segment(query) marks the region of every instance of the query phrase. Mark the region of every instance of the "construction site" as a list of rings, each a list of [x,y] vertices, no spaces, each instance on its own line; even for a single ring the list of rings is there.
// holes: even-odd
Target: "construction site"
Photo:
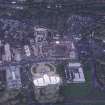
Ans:
[[[105,1],[94,0],[85,1],[87,0],[69,0],[35,0],[0,0],[0,105],[105,105],[105,58],[105,14],[104,10],[105,6]]]

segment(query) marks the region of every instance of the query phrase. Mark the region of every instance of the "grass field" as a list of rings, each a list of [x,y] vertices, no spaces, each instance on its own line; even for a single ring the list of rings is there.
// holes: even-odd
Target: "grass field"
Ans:
[[[70,97],[74,96],[73,97],[77,96],[75,97],[84,96],[90,95],[89,94],[91,91],[91,87],[92,89],[91,84],[91,71],[89,67],[87,66],[85,70],[84,68],[84,72],[86,81],[85,83],[77,84],[71,84],[67,86],[64,87],[64,96],[72,96]]]

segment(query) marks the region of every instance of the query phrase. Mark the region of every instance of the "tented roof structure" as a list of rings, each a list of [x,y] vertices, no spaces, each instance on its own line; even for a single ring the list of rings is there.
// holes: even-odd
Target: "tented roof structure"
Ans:
[[[45,86],[55,84],[59,84],[60,82],[60,77],[55,75],[56,76],[50,76],[46,74],[42,76],[42,77],[34,79],[33,82],[35,86]]]

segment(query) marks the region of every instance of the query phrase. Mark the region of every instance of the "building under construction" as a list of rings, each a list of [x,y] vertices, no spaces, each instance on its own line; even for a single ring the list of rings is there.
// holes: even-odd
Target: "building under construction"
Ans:
[[[61,104],[66,105],[73,105],[92,104],[96,105],[97,103],[105,105],[105,71],[104,73],[105,63],[104,57],[105,55],[105,40],[104,36],[105,20],[105,1],[103,0],[55,0],[0,0],[0,105],[57,105]]]

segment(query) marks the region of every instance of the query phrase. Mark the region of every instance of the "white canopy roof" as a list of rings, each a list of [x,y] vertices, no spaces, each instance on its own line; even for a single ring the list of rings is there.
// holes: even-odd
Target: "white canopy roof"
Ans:
[[[58,76],[50,76],[46,74],[44,75],[40,78],[37,78],[33,80],[35,86],[46,86],[50,84],[59,84],[60,82],[60,77]]]

